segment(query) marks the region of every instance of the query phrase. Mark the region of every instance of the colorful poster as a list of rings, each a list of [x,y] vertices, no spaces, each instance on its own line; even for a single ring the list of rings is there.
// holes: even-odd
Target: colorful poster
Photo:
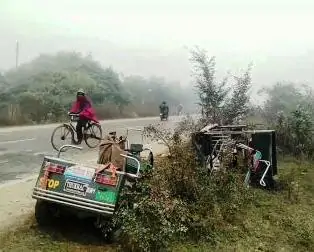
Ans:
[[[88,167],[84,167],[77,165],[73,165],[75,166],[68,167],[65,172],[64,175],[67,177],[72,177],[85,179],[91,181],[95,173],[95,169],[93,168]]]
[[[96,197],[94,198],[98,201],[112,204],[115,204],[116,200],[116,192],[109,190],[102,191],[98,190],[96,193]]]

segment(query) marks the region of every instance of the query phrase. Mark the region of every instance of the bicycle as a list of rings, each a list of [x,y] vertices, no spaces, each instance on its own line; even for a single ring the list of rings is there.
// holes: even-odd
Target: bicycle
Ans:
[[[70,121],[69,123],[64,123],[61,125],[55,128],[51,136],[51,143],[53,148],[58,151],[61,149],[56,145],[55,141],[59,138],[56,138],[56,134],[60,129],[61,131],[61,135],[60,139],[61,141],[65,141],[68,135],[69,137],[70,135],[71,144],[78,144],[74,137],[75,132],[77,134],[76,128],[74,126],[72,122],[77,122],[79,119],[79,114],[69,113]],[[102,139],[102,129],[100,124],[92,121],[88,121],[86,125],[84,126],[83,131],[83,138],[86,144],[89,148],[96,148],[99,144]],[[89,140],[96,139],[96,144],[93,145]],[[61,143],[60,147],[65,144],[66,143]],[[99,134],[95,133],[98,131]]]

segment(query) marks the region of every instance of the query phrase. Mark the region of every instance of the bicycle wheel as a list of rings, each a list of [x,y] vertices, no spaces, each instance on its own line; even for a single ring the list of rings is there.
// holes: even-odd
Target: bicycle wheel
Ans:
[[[100,125],[101,124],[91,123],[84,132],[84,140],[87,146],[91,148],[96,148],[99,144],[102,139],[102,129]]]
[[[72,143],[74,140],[74,132],[72,128],[68,125],[66,123],[55,128],[51,136],[51,143],[53,148],[58,152],[61,147],[62,146],[66,144],[72,144]],[[60,141],[59,145],[58,142],[58,141]],[[64,148],[64,150],[62,152],[66,150]]]

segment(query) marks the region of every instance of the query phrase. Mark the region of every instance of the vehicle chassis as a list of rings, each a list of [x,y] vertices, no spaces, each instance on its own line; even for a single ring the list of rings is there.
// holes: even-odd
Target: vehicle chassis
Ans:
[[[153,168],[153,156],[151,148],[143,148],[143,144],[131,144],[126,140],[128,155],[122,155],[125,159],[124,171],[120,171],[113,169],[98,169],[103,165],[93,166],[80,164],[60,158],[60,153],[66,149],[73,148],[82,150],[82,147],[71,145],[65,145],[60,148],[56,157],[45,156],[31,197],[37,200],[35,208],[35,216],[39,225],[48,225],[52,223],[54,219],[62,214],[75,214],[80,218],[91,217],[95,218],[95,226],[101,229],[105,235],[111,230],[111,221],[113,216],[119,205],[119,198],[122,188],[127,185],[131,186],[135,179],[139,179],[143,170]],[[150,162],[140,159],[140,153],[147,150],[150,151]],[[127,129],[128,133],[131,129]],[[134,130],[139,131],[139,129]],[[101,172],[96,171],[101,170]]]
[[[277,175],[276,139],[276,135],[274,130],[249,130],[247,125],[225,125],[221,126],[215,125],[209,125],[200,131],[192,134],[192,139],[193,145],[196,151],[198,160],[207,168],[210,174],[222,169],[225,169],[222,158],[222,153],[229,143],[232,147],[232,152],[231,154],[233,159],[232,168],[237,168],[239,156],[243,158],[243,159],[249,161],[246,164],[248,168],[244,183],[247,186],[252,183],[252,177],[258,178],[257,184],[265,188],[272,188],[274,184],[273,176]],[[254,168],[255,162],[255,155],[260,154],[259,165],[259,169]]]

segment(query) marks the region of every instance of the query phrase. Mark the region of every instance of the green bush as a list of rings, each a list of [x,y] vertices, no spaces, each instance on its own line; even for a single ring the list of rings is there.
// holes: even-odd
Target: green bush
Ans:
[[[312,134],[314,124],[313,101],[313,91],[311,87],[304,85],[298,85],[291,83],[279,83],[269,88],[264,88],[260,91],[266,94],[267,98],[265,103],[259,112],[262,115],[268,126],[276,130],[277,134],[277,144],[282,154],[287,155],[292,155],[299,158],[302,156],[308,158],[312,158],[314,153],[314,140]]]
[[[182,137],[182,132],[177,128],[172,136],[172,141],[168,142],[171,152],[170,157],[159,158],[153,171],[148,172],[130,189],[125,189],[123,194],[128,200],[129,204],[123,204],[116,214],[115,224],[122,227],[122,247],[129,251],[160,251],[170,246],[171,243],[180,241],[185,242],[203,242],[215,243],[219,233],[226,232],[229,226],[237,222],[241,212],[252,202],[253,197],[251,192],[243,187],[243,175],[236,173],[219,173],[213,177],[196,162],[195,155],[190,143],[178,141],[178,138]],[[151,127],[151,131],[155,133],[164,130]]]

